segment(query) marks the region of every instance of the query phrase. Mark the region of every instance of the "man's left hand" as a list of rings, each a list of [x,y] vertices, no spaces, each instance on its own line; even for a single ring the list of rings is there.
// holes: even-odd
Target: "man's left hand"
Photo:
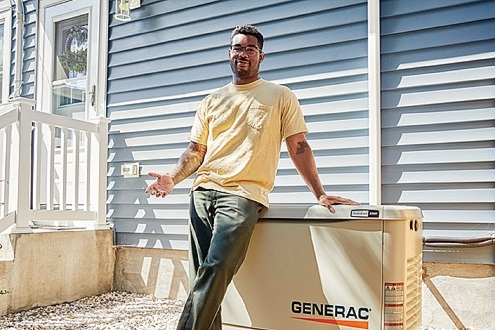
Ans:
[[[344,198],[339,196],[325,195],[327,194],[320,196],[318,200],[319,205],[321,205],[326,207],[331,211],[329,212],[335,213],[335,211],[332,205],[337,205],[341,204],[348,205],[359,205],[361,204],[357,202],[350,199]]]

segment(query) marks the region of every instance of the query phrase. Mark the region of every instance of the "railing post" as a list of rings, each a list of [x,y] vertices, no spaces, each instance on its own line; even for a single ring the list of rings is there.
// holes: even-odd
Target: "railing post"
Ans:
[[[21,99],[18,104],[20,110],[19,117],[19,121],[17,125],[18,137],[18,169],[16,174],[18,179],[11,182],[17,182],[17,203],[16,220],[11,232],[20,233],[31,233],[32,231],[29,225],[30,219],[30,203],[31,163],[31,141],[32,119],[32,105],[27,102],[25,102]]]
[[[0,152],[3,152],[0,155],[0,174],[0,186],[2,190],[0,194],[0,198],[3,198],[0,202],[0,210],[2,210],[0,214],[0,218],[5,217],[15,206],[10,206],[11,195],[9,183],[11,179],[11,151],[10,153],[12,142],[12,125],[10,125],[1,130],[0,131],[0,141],[2,144],[0,147]]]
[[[108,137],[108,125],[111,120],[107,118],[101,117],[98,118],[99,130],[97,137],[97,147],[94,151],[99,154],[96,158],[97,168],[97,183],[96,187],[93,186],[92,190],[97,189],[96,193],[97,199],[96,203],[97,207],[97,218],[95,226],[95,229],[109,229],[106,219],[107,181],[107,179]]]

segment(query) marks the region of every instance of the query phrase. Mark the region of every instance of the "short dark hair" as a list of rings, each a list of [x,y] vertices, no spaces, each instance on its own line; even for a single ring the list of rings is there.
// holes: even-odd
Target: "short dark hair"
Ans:
[[[244,25],[235,27],[231,35],[230,42],[232,45],[233,38],[238,34],[250,35],[255,37],[258,41],[258,48],[263,49],[264,38],[260,31],[254,26],[249,24]]]

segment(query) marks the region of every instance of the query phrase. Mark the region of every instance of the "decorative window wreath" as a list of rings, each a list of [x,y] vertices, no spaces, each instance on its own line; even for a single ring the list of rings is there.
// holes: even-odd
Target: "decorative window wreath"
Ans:
[[[68,71],[76,72],[81,73],[85,72],[87,68],[87,45],[83,45],[84,42],[87,42],[88,38],[88,27],[77,25],[70,28],[69,32],[65,41],[64,50],[63,54],[59,57],[63,68]],[[76,50],[72,50],[74,44],[77,45]]]

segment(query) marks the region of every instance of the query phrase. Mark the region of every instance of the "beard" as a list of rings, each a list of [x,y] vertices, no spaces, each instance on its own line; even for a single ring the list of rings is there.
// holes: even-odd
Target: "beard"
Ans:
[[[242,79],[249,78],[255,76],[259,74],[259,70],[260,64],[259,62],[257,66],[253,66],[253,64],[251,61],[245,60],[236,59],[232,59],[230,62],[232,73],[233,71],[234,77],[235,76]]]

